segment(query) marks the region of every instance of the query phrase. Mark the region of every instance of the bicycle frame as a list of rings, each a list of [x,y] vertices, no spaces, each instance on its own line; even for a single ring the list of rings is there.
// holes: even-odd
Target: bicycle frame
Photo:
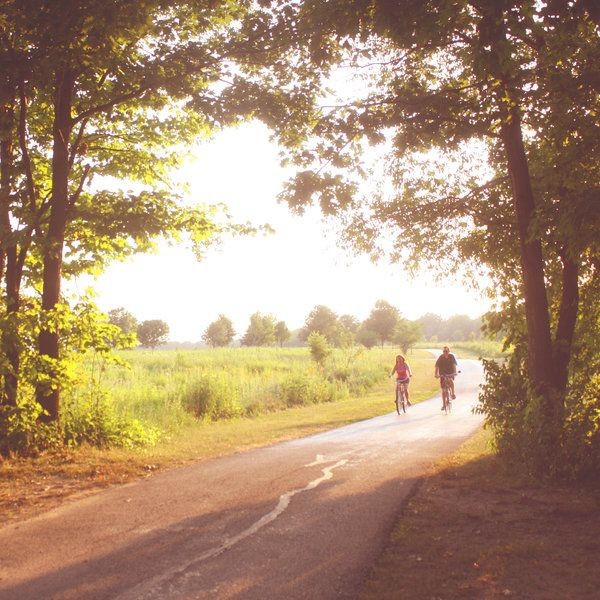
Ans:
[[[395,402],[397,413],[400,414],[400,407],[404,413],[406,413],[407,401],[407,390],[408,382],[402,382],[397,379],[396,384]]]
[[[455,375],[448,375],[440,374],[442,391],[443,410],[447,414],[451,411],[452,403],[451,394],[450,392],[451,388],[449,382],[454,379]]]

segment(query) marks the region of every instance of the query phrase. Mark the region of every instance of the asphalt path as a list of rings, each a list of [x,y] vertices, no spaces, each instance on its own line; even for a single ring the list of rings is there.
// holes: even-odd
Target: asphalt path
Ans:
[[[411,407],[405,416],[392,413],[312,436],[160,473],[141,481],[109,489],[70,503],[29,520],[0,528],[0,600],[47,600],[302,599],[353,598],[380,553],[404,503],[433,462],[448,454],[479,427],[482,418],[472,412],[483,375],[478,361],[459,360],[461,373],[456,380],[457,397],[451,415],[442,414],[440,396]]]

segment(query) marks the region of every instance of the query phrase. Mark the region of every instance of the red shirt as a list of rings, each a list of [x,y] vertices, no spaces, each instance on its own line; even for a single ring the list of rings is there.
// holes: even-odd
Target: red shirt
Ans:
[[[397,379],[402,380],[408,379],[409,377],[408,369],[409,369],[408,365],[405,361],[404,363],[396,362],[395,366],[392,372],[396,372],[397,376]]]

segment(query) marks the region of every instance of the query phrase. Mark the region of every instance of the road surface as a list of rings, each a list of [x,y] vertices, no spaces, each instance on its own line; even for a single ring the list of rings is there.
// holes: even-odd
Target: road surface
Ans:
[[[477,361],[460,360],[461,375],[456,380],[457,397],[451,415],[442,414],[440,396],[412,407],[406,415],[389,414],[312,436],[164,472],[142,481],[116,487],[71,503],[24,522],[0,528],[0,600],[67,600],[316,599],[353,598],[380,553],[405,499],[432,463],[453,450],[481,424],[481,417],[472,413],[483,371]]]

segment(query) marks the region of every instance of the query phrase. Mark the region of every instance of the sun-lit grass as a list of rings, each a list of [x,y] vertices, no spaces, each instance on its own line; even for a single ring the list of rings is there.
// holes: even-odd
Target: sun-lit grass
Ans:
[[[251,416],[278,411],[295,406],[361,397],[385,380],[394,362],[395,348],[385,348],[336,350],[324,370],[314,363],[307,348],[224,348],[226,349],[122,351],[119,356],[127,366],[106,364],[101,371],[100,385],[106,392],[119,412],[136,418],[147,424],[172,432],[195,425],[198,414],[194,414],[194,394],[200,393],[226,396],[239,407],[239,415]],[[423,365],[432,359],[428,354],[416,352],[409,357],[415,375],[413,389],[426,381],[425,389],[433,389],[430,370]]]
[[[488,359],[501,358],[507,355],[502,350],[502,342],[484,339],[479,340],[452,342],[437,341],[435,342],[419,342],[416,347],[422,349],[428,348],[431,349],[439,349],[440,353],[444,345],[450,346],[451,351],[465,358],[473,358],[477,359],[482,358]]]

